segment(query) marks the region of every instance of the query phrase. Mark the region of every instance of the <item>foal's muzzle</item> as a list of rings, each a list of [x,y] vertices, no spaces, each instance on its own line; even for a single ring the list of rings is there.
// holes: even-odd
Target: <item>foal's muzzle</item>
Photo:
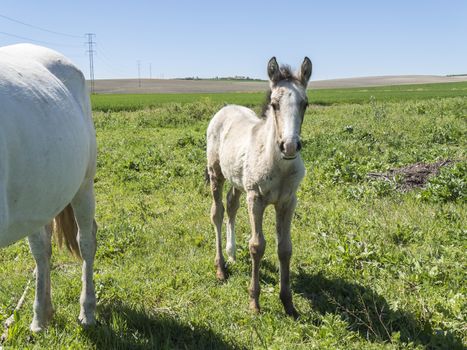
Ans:
[[[294,159],[297,157],[298,153],[302,148],[302,144],[300,140],[284,140],[286,141],[282,141],[279,145],[279,148],[282,154],[282,158],[285,159]]]

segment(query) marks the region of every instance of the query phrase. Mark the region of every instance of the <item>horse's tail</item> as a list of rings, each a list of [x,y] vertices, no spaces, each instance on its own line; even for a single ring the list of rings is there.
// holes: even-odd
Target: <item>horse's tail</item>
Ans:
[[[64,244],[68,250],[75,256],[81,260],[81,256],[77,239],[78,228],[76,223],[75,218],[74,212],[71,204],[69,204],[53,219],[53,234],[55,238],[58,243],[59,247],[63,247]]]

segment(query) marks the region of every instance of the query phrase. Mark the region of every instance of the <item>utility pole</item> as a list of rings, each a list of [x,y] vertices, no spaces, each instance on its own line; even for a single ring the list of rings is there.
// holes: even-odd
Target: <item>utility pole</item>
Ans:
[[[141,64],[140,60],[137,61],[138,67],[138,85],[141,89]]]
[[[149,78],[152,79],[152,63],[149,63]]]
[[[95,38],[95,34],[93,33],[86,33],[88,48],[87,52],[89,55],[89,64],[90,82],[91,94],[94,94],[95,89],[94,88],[94,65],[93,61],[94,51],[95,53],[94,47],[95,41],[93,41],[93,38]]]

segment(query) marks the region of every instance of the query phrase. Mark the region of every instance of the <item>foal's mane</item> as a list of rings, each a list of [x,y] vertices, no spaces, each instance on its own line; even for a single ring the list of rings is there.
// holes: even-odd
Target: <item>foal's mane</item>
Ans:
[[[271,89],[268,89],[266,93],[265,98],[263,102],[261,107],[261,111],[260,118],[262,119],[266,119],[267,115],[267,112],[269,108],[271,100]]]
[[[286,80],[298,80],[295,76],[290,65],[281,65],[280,68],[280,77],[279,81]]]
[[[300,82],[299,78],[296,77],[293,72],[292,69],[289,65],[281,65],[280,68],[280,77],[278,81],[276,83],[284,80],[291,81]],[[271,94],[272,92],[270,88],[266,93],[265,100],[263,101],[260,118],[265,119],[266,119],[267,110],[269,109],[269,106],[271,102]]]

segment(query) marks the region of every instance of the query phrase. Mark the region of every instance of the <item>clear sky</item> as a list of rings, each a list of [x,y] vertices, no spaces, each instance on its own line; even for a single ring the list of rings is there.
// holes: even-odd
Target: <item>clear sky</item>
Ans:
[[[270,1],[238,0],[149,1],[137,0],[126,1],[90,0],[61,1],[44,0],[38,1],[2,0],[0,10],[0,46],[27,41],[51,47],[67,55],[88,75],[89,70],[84,33],[96,33],[95,78],[134,78],[138,76],[138,61],[140,61],[141,77],[148,78],[150,64],[153,78],[168,78],[194,76],[205,77],[244,75],[256,78],[266,78],[266,63],[271,56],[276,56],[279,62],[298,67],[306,55],[313,61],[313,80],[363,76],[411,74],[431,74],[438,75],[467,73],[467,0],[323,0],[319,1],[295,0]],[[34,26],[17,23],[2,16]],[[41,30],[35,27],[61,33],[57,34]]]

